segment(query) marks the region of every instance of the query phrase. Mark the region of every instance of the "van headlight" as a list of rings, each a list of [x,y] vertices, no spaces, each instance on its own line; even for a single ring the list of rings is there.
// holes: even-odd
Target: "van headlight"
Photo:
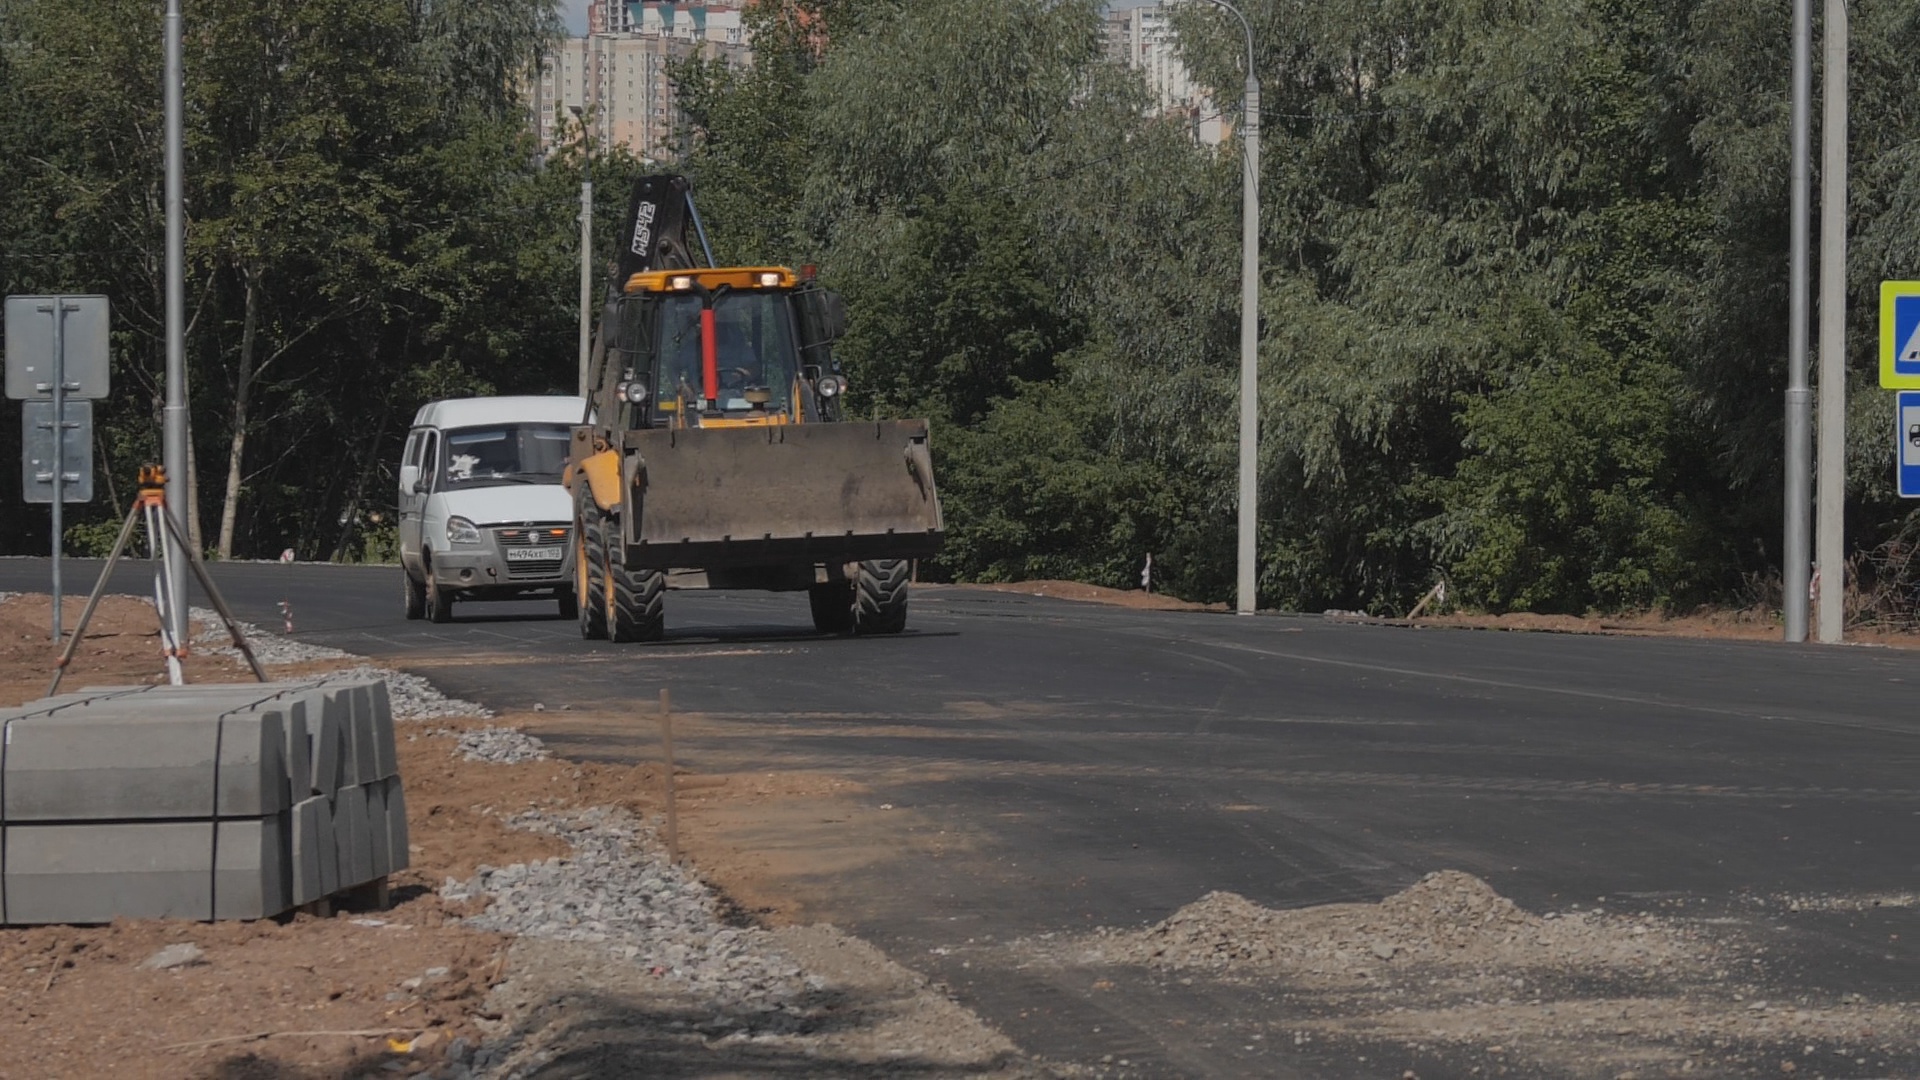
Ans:
[[[463,517],[455,516],[448,519],[446,530],[447,540],[453,544],[479,544],[483,541],[480,532],[471,521]]]

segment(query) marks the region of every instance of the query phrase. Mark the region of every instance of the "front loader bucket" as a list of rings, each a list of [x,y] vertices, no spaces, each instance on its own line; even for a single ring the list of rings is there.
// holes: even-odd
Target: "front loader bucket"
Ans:
[[[926,420],[805,424],[742,428],[636,430],[626,433],[629,502],[639,512],[622,515],[629,566],[655,569],[696,568],[928,557],[940,550],[943,522],[928,452]]]

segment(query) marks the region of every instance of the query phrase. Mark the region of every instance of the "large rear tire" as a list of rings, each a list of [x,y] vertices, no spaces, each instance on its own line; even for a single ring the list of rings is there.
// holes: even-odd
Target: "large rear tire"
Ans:
[[[853,630],[854,583],[849,580],[814,584],[809,589],[809,603],[814,626],[818,632],[825,634],[844,634]]]
[[[576,510],[576,529],[578,542],[575,583],[577,603],[575,612],[583,640],[604,640],[608,637],[606,573],[606,549],[603,517],[596,506],[586,505],[584,498]]]
[[[912,563],[908,560],[877,560],[860,563],[855,578],[855,595],[851,614],[853,633],[860,635],[901,633],[905,626]]]
[[[405,618],[409,620],[421,620],[426,614],[426,595],[425,586],[402,564]]]
[[[608,574],[612,584],[613,606],[609,619],[609,635],[615,642],[640,642],[660,640],[664,634],[664,601],[666,576],[663,571],[648,569],[628,570],[625,564],[625,546],[618,536],[618,526],[609,521],[608,540]]]

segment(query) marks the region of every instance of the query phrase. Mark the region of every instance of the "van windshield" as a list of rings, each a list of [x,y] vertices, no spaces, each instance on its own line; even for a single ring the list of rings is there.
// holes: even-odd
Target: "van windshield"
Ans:
[[[567,459],[571,433],[565,424],[494,424],[446,431],[440,482],[441,489],[482,487],[509,484],[558,484]]]

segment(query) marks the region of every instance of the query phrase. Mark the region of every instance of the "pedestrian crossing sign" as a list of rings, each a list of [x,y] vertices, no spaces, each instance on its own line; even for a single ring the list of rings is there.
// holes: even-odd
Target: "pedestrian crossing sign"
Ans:
[[[1880,335],[1881,339],[1880,385],[1887,389],[1920,389],[1920,281],[1883,281],[1881,288]]]

